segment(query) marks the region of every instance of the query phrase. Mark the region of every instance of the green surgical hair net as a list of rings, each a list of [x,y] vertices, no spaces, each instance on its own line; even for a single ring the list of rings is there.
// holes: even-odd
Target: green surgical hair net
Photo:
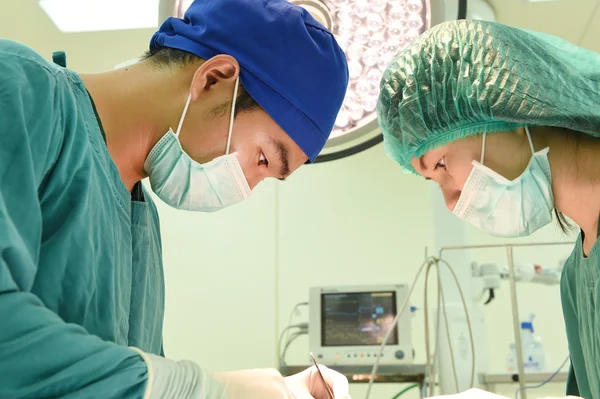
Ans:
[[[425,32],[394,59],[383,74],[377,108],[378,120],[383,133],[386,153],[408,172],[416,173],[410,163],[413,157],[421,157],[428,151],[448,144],[453,141],[475,134],[514,130],[525,125],[555,126],[600,136],[600,55],[573,45],[554,36],[515,28],[492,22],[460,20],[440,24]]]

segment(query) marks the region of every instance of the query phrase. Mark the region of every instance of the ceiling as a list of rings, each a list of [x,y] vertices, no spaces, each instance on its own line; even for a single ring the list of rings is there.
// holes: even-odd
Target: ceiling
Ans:
[[[147,49],[150,38],[155,29],[143,29],[120,31],[73,33],[63,33],[59,31],[38,4],[38,0],[0,0],[0,38],[5,38],[20,42],[32,48],[43,56],[49,59],[54,51],[65,51],[67,55],[67,62],[69,67],[82,73],[95,73],[110,70],[120,63],[142,55]]]
[[[570,42],[600,53],[600,6],[600,0],[563,0],[541,1],[513,0],[488,0],[495,10],[498,22],[513,26],[547,33],[564,38]]]
[[[112,68],[116,64],[138,56],[146,49],[148,41],[153,31],[148,29],[124,31],[106,32],[76,33],[66,34],[59,32],[38,5],[36,0],[0,0],[0,37],[4,37],[22,42],[47,55],[56,50],[67,50],[71,60],[71,65],[75,70],[79,66],[85,72],[95,72]],[[555,35],[586,48],[600,52],[600,0],[559,0],[543,1],[511,0],[488,0],[495,10],[498,22],[518,27],[540,31]]]

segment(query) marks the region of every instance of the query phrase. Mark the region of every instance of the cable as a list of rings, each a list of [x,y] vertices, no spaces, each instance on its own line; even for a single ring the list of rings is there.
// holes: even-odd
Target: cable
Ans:
[[[448,262],[442,259],[437,259],[437,261],[441,261],[447,266],[451,273],[454,279],[460,295],[467,322],[469,333],[470,339],[472,360],[471,369],[471,376],[470,387],[474,387],[475,377],[475,350],[472,326],[467,308],[466,303],[463,292],[457,277],[453,269]]]
[[[458,385],[458,380],[449,330],[447,319],[445,302],[443,294],[443,288],[441,282],[441,277],[438,262],[435,260],[427,266],[425,281],[424,292],[425,297],[424,301],[425,325],[424,323],[426,352],[426,367],[428,371],[430,383],[429,386],[429,396],[433,396],[435,388],[435,363],[437,358],[439,347],[439,320],[443,310],[446,328],[446,334],[448,342],[457,391],[459,390]],[[434,264],[437,272],[438,292],[437,314],[436,327],[436,341],[433,357],[433,362],[431,362],[430,336],[428,302],[428,285],[429,271]],[[442,308],[441,302],[443,302],[443,306]]]
[[[314,164],[327,162],[336,160],[344,158],[361,152],[371,148],[383,141],[383,136],[381,133],[376,136],[364,142],[349,148],[335,152],[321,155],[318,156],[313,163]]]
[[[430,385],[432,393],[435,388],[435,376],[436,364],[439,348],[439,340],[437,336],[439,331],[441,314],[438,310],[437,314],[435,332],[436,330],[436,338],[434,350],[433,355],[433,359],[431,367],[433,371],[433,375],[429,377],[431,381]],[[438,284],[437,309],[440,309],[441,305],[441,294],[440,296],[441,289],[441,285]],[[426,386],[424,392],[421,397],[429,396],[427,395]]]
[[[440,328],[440,323],[441,315],[438,310],[436,320],[436,325],[435,329],[436,333],[436,338],[431,368],[433,371],[433,375],[430,376],[431,382],[431,393],[435,388],[435,376],[436,364],[439,348],[439,340],[437,336],[439,332]],[[437,308],[439,310],[441,306],[441,301],[442,297],[440,294],[442,290],[442,287],[439,281],[438,282]],[[423,396],[427,396],[426,391]]]
[[[427,381],[428,377],[427,370],[425,370],[423,384],[420,390],[420,395],[421,399],[422,399],[429,396],[427,393]]]
[[[471,378],[470,386],[474,386],[475,374],[475,357],[474,342],[472,328],[463,292],[455,273],[451,266],[443,259],[432,258],[425,260],[419,269],[412,283],[407,296],[384,338],[375,361],[368,384],[365,399],[369,399],[371,391],[378,368],[381,356],[386,345],[398,322],[400,317],[406,309],[410,298],[418,280],[424,268],[433,263],[437,264],[441,261],[448,267],[454,279],[460,294],[468,326],[470,338],[472,359]],[[430,358],[428,353],[426,362],[430,362]]]
[[[298,331],[291,335],[284,348],[283,352],[281,356],[281,364],[285,366],[285,356],[289,347],[293,342],[296,339],[300,336],[305,335],[308,333],[305,331]]]
[[[474,342],[471,323],[461,286],[452,267],[445,260],[434,258],[433,261],[437,264],[440,262],[444,263],[450,271],[454,279],[460,294],[469,330],[472,357],[471,378],[470,386],[474,386],[475,374],[475,359]],[[459,391],[458,383],[458,379],[449,329],[446,310],[445,301],[443,297],[443,290],[441,286],[441,282],[439,272],[439,265],[438,268],[438,284],[443,303],[442,310],[444,317],[446,329],[446,336],[448,343],[457,391]],[[432,367],[429,363],[430,352],[429,335],[428,306],[425,305],[425,329],[427,366],[430,371]],[[430,385],[430,396],[433,396],[434,386]],[[428,285],[426,276],[425,287],[426,292]],[[434,376],[430,376],[430,381],[435,381]],[[436,346],[439,341],[439,337],[436,336]],[[438,318],[440,311],[440,307],[438,304]],[[436,373],[434,371],[430,372],[430,374]]]
[[[431,383],[430,384],[429,396],[433,396],[433,392],[435,384],[435,372],[432,367],[431,354],[429,319],[428,290],[428,282],[429,274],[431,266],[435,264],[434,262],[429,262],[427,265],[425,277],[424,288],[424,322],[425,338],[426,360],[426,369]],[[438,287],[438,305],[440,301],[439,288],[439,284]],[[438,341],[437,336],[437,332],[440,330],[436,330],[436,346]],[[436,265],[437,271],[439,275],[439,267]],[[439,313],[439,306],[438,308],[438,315]]]
[[[455,385],[457,392],[460,390],[458,381],[458,377],[456,369],[456,364],[454,356],[454,352],[451,339],[450,332],[447,315],[446,303],[444,295],[443,289],[440,289],[440,292],[442,304],[442,312],[444,320],[445,327],[446,333],[446,337],[448,344],[451,360],[454,377]],[[441,279],[440,274],[438,268],[438,283],[441,287]]]
[[[392,399],[397,399],[405,393],[417,387],[419,387],[419,384],[413,384],[399,392],[399,393],[392,397]]]
[[[527,389],[536,389],[542,387],[553,380],[560,372],[564,367],[569,360],[571,356],[567,356],[559,368],[545,381],[537,385],[533,386],[526,386],[522,388],[517,389],[515,393],[515,399],[518,399],[519,395],[520,392]]]
[[[458,375],[457,375],[455,358],[450,335],[450,331],[448,323],[446,308],[446,303],[443,295],[443,291],[441,289],[440,294],[442,297],[442,309],[444,320],[446,332],[446,336],[448,343],[454,378],[456,390],[458,393],[460,390],[458,380]],[[439,274],[439,268],[438,271],[438,279],[440,279]],[[441,279],[439,283],[441,286]],[[439,313],[439,308],[438,311]]]
[[[381,345],[376,359],[375,360],[368,385],[366,394],[365,399],[369,398],[372,387],[378,368],[381,356],[386,345],[391,335],[394,331],[400,317],[408,305],[409,299],[415,287],[419,277],[425,266],[434,260],[426,260],[421,266],[418,271],[409,290],[409,292],[405,300],[396,316],[393,321],[388,331],[385,336]]]
[[[284,329],[281,334],[278,343],[277,351],[278,359],[280,365],[282,364],[281,359],[281,343],[289,339],[289,334],[284,334],[292,328],[294,328],[292,324],[294,316],[298,313],[298,309],[303,306],[308,306],[308,302],[300,302],[295,305],[290,314],[288,322],[288,328]],[[305,324],[297,324],[296,327],[299,328]]]
[[[295,305],[290,314],[288,322],[288,326],[291,326],[295,315],[299,313],[299,308],[303,306],[307,306],[310,304],[307,302],[300,302]],[[289,332],[285,337],[281,336],[280,338],[280,342],[284,342],[282,341],[285,340],[289,339]],[[279,354],[279,348],[278,350],[278,356]],[[281,364],[281,359],[280,362]]]
[[[277,353],[280,365],[280,366],[285,364],[282,361],[281,349],[281,345],[283,340],[284,334],[288,331],[295,328],[299,329],[306,328],[307,324],[308,323],[299,323],[301,324],[291,325],[287,326],[281,333],[278,343],[277,348]]]
[[[491,301],[495,299],[495,292],[493,288],[492,288],[490,289],[489,290],[489,297],[485,303],[484,304],[484,305],[488,305]]]

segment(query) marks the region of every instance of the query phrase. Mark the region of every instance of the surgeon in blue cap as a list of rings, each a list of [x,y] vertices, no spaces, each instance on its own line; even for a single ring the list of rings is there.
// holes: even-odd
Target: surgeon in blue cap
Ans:
[[[347,379],[323,366],[325,386],[314,368],[285,379],[274,369],[213,373],[190,361],[168,361],[163,352],[164,281],[158,215],[151,198],[140,183],[147,176],[156,195],[171,207],[192,211],[217,211],[247,198],[258,183],[265,178],[285,178],[302,165],[315,160],[328,138],[348,85],[346,58],[332,35],[304,9],[282,0],[198,0],[192,4],[183,19],[168,18],[151,40],[149,52],[133,66],[97,75],[81,75],[66,67],[66,59],[58,53],[53,64],[20,43],[0,39],[0,398],[162,398],[233,399],[328,398],[327,387],[340,399],[349,397]]]

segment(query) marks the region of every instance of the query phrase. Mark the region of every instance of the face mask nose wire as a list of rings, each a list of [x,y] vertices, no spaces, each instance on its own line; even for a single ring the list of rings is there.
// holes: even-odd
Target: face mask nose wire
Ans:
[[[239,74],[236,79],[233,98],[232,103],[230,119],[228,135],[228,138],[226,148],[226,155],[229,155],[230,149],[231,140],[233,124],[235,115],[235,109],[237,97],[239,82]]]

